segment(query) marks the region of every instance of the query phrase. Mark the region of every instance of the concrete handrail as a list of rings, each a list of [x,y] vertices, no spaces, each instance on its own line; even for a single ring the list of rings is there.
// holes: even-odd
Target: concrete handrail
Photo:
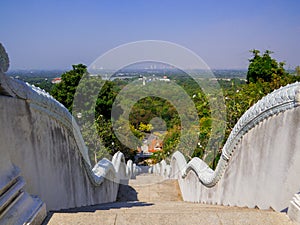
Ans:
[[[119,180],[117,181],[122,183],[127,181],[130,179],[133,172],[132,169],[132,162],[130,159],[125,165],[125,159],[124,154],[118,151],[119,152],[115,153],[112,159],[112,165],[113,163],[115,170],[116,168],[116,174],[118,179]]]
[[[88,149],[84,142],[78,126],[75,120],[69,111],[59,102],[55,99],[48,93],[38,87],[36,87],[27,83],[8,77],[1,73],[1,86],[5,88],[6,91],[9,90],[9,93],[13,93],[12,97],[16,97],[28,101],[31,107],[35,108],[45,113],[59,121],[64,126],[73,133],[85,166],[91,180],[95,185],[99,186],[103,179],[99,177],[99,173],[94,175],[88,155]],[[127,175],[132,171],[126,167],[124,156],[121,152],[117,152],[113,158],[117,158],[113,161],[113,165],[116,169],[115,171],[117,174],[119,166],[123,166],[127,170],[126,177],[131,177]],[[102,160],[96,164],[95,168],[101,167],[106,168],[112,173],[111,166],[107,167],[108,160]],[[103,171],[103,176],[109,172],[107,171]]]
[[[11,148],[10,154],[14,155],[14,161],[21,169],[28,183],[27,187],[33,194],[40,195],[50,209],[57,209],[69,207],[75,207],[90,204],[97,204],[102,202],[113,201],[116,197],[116,191],[118,187],[118,182],[130,179],[133,172],[133,167],[132,162],[125,163],[124,155],[120,152],[115,154],[112,162],[107,159],[101,159],[92,169],[88,154],[88,150],[85,144],[76,121],[66,108],[48,93],[37,87],[9,77],[4,74],[7,71],[9,63],[8,57],[2,45],[0,43],[0,93],[2,108],[2,129],[9,128],[10,133],[1,136],[1,151],[9,151]],[[53,197],[54,191],[51,185],[62,185],[56,193],[61,195],[57,201]],[[21,119],[19,129],[15,128],[14,124],[9,127],[9,123],[15,123],[17,119]],[[22,158],[22,154],[26,154],[26,160],[35,160],[31,163],[28,163]],[[60,184],[52,184],[47,186],[45,180],[49,181],[57,182]],[[18,143],[6,141],[11,138],[18,141]],[[115,192],[109,196],[105,189]],[[83,195],[75,192],[80,190],[84,190]],[[66,186],[67,181],[72,187],[68,189]],[[53,169],[56,171],[50,171],[45,168]],[[23,146],[18,144],[23,141]],[[77,178],[71,178],[76,174]],[[106,192],[106,197],[102,194]],[[11,135],[17,136],[12,138]],[[8,98],[4,96],[13,97]]]
[[[236,146],[242,137],[246,133],[260,122],[267,118],[284,111],[299,106],[300,102],[300,82],[295,82],[297,83],[291,84],[274,91],[261,99],[254,105],[240,118],[230,134],[222,150],[222,154],[215,170],[210,169],[204,161],[198,158],[193,158],[190,162],[186,163],[184,157],[180,152],[176,152],[172,155],[171,162],[172,177],[176,176],[174,170],[179,169],[183,179],[187,175],[190,170],[193,170],[197,175],[201,183],[207,187],[212,187],[216,185],[223,175],[229,160],[232,156]],[[176,166],[174,162],[178,164]]]
[[[205,162],[198,158],[193,158],[188,164],[183,154],[177,151],[172,156],[170,163],[170,178],[178,179],[183,198],[186,201],[235,206],[265,209],[271,208],[277,211],[284,211],[288,210],[288,214],[291,219],[300,222],[299,194],[299,190],[300,185],[298,177],[300,170],[300,157],[299,153],[300,145],[299,137],[300,113],[300,83],[294,83],[276,90],[263,98],[248,110],[240,119],[233,129],[229,137],[222,150],[222,154],[215,170],[210,169]],[[162,167],[161,163],[154,165],[152,171],[159,174]]]

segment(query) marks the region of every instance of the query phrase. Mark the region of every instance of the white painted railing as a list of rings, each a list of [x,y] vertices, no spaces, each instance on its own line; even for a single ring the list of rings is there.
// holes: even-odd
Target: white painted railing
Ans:
[[[0,156],[6,152],[13,155],[13,163],[17,164],[28,181],[28,188],[41,198],[46,204],[50,210],[59,209],[67,207],[76,207],[89,204],[96,204],[109,201],[115,201],[119,183],[128,183],[128,179],[135,177],[137,170],[136,166],[130,159],[126,165],[124,156],[121,152],[117,152],[113,157],[112,161],[105,159],[100,160],[92,169],[88,154],[88,150],[84,142],[77,124],[73,117],[65,107],[45,91],[31,85],[9,77],[4,74],[7,71],[9,63],[7,54],[1,44],[0,46],[0,100],[2,105],[1,110],[0,124],[2,131],[5,135],[1,136]],[[6,141],[10,135],[17,135],[11,138],[18,141],[24,141],[24,149],[20,149],[17,143]],[[9,134],[5,131],[11,120],[13,124],[21,119],[19,127],[9,129]],[[61,132],[60,140],[55,139],[51,135],[57,135],[56,131],[48,131],[46,130],[56,128]],[[19,154],[27,154],[26,161],[31,157],[34,161],[27,164]],[[6,173],[2,167],[0,172]],[[9,118],[17,115],[19,118]],[[38,141],[41,139],[47,139],[47,141]],[[69,187],[63,187],[68,184],[72,185]],[[56,191],[50,187],[57,187]],[[42,132],[37,131],[37,126]],[[12,97],[8,98],[1,95]]]
[[[157,164],[149,171],[161,175],[167,178],[178,179],[184,199],[190,201],[209,203],[234,205],[243,206],[265,208],[271,207],[277,210],[284,210],[284,207],[288,207],[288,202],[293,193],[299,192],[300,188],[300,182],[298,177],[300,172],[300,151],[299,133],[300,122],[299,118],[300,92],[300,83],[294,83],[276,90],[260,100],[253,106],[242,116],[234,127],[222,150],[222,154],[215,170],[210,169],[205,162],[198,158],[194,158],[187,162],[183,154],[176,152],[172,155],[170,162],[170,168],[166,165],[165,160]],[[298,197],[294,197],[291,203],[291,210],[290,214],[298,213],[295,218],[299,217],[300,212],[299,201]],[[251,139],[254,146],[260,145],[260,148],[255,147],[251,147]],[[252,141],[253,137],[261,139]],[[266,190],[269,185],[272,190]],[[284,190],[280,191],[280,184]],[[275,184],[270,186],[269,181]],[[293,139],[293,135],[298,136]],[[244,177],[249,177],[249,181]],[[277,195],[282,192],[282,196]]]

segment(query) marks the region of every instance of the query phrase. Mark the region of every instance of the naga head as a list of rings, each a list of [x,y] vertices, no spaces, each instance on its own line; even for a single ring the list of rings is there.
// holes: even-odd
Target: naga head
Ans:
[[[0,72],[4,73],[7,72],[7,71],[9,67],[9,60],[8,55],[5,50],[5,49],[1,43],[0,44]]]

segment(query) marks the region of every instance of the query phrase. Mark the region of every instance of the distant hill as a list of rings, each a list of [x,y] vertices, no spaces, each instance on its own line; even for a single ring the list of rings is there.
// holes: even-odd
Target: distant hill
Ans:
[[[10,70],[12,71],[8,71],[7,74],[8,75],[12,77],[19,78],[34,78],[32,77],[39,78],[52,78],[59,77],[66,71],[62,70]]]

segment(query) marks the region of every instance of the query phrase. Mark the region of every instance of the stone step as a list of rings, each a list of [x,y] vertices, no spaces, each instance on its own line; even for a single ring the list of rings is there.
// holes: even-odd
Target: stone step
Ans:
[[[41,224],[44,219],[45,219],[46,215],[46,207],[44,203],[39,199],[35,197],[31,196],[27,193],[25,192],[21,192],[14,200],[12,204],[12,206],[8,207],[5,211],[1,216],[0,225],[6,225],[10,224],[19,225],[32,225]]]
[[[180,194],[180,189],[176,180],[167,180],[163,181],[160,181],[156,183],[146,184],[134,184],[130,183],[128,186],[124,185],[121,185],[119,189],[118,197],[118,201],[131,201],[152,202],[175,201],[182,201],[181,192]]]
[[[257,209],[252,209],[199,204],[195,203],[177,202],[151,203],[131,202],[118,202],[114,203],[104,204],[98,206],[84,207],[80,209],[68,210],[57,212],[51,215],[51,218],[48,224],[51,225],[58,224],[62,225],[73,224],[141,224],[202,224],[208,225],[223,224],[248,224],[252,225],[262,224],[291,225],[293,224],[284,213],[279,213],[269,210],[262,211]]]
[[[20,176],[20,172],[17,168],[13,168],[13,171],[7,175],[5,180],[3,178],[0,193],[0,225],[9,225],[7,224],[22,225],[24,224],[29,225],[34,225],[42,223],[46,216],[46,207],[44,203],[38,198],[30,195],[26,192],[24,190],[25,183],[24,179]],[[3,180],[6,181],[4,184]]]
[[[272,211],[273,210],[263,210],[213,205],[209,205],[196,203],[184,202],[182,200],[177,180],[164,180],[162,177],[150,175],[138,175],[135,180],[130,180],[129,185],[121,185],[118,196],[119,202],[110,203],[93,206],[77,208],[53,213],[49,216],[45,224],[54,225],[58,224],[62,225],[77,224],[87,225],[91,224],[115,224],[119,225],[134,224],[159,224],[169,225],[177,224],[184,225],[203,224],[207,225],[226,224],[244,224],[255,225],[260,224],[273,225],[294,225],[285,214]]]
[[[0,218],[5,215],[5,212],[9,210],[9,208],[14,206],[15,199],[20,195],[22,194],[21,191],[25,185],[25,184],[24,180],[20,177],[19,177],[17,178],[16,178],[10,187],[4,192],[0,195]]]

